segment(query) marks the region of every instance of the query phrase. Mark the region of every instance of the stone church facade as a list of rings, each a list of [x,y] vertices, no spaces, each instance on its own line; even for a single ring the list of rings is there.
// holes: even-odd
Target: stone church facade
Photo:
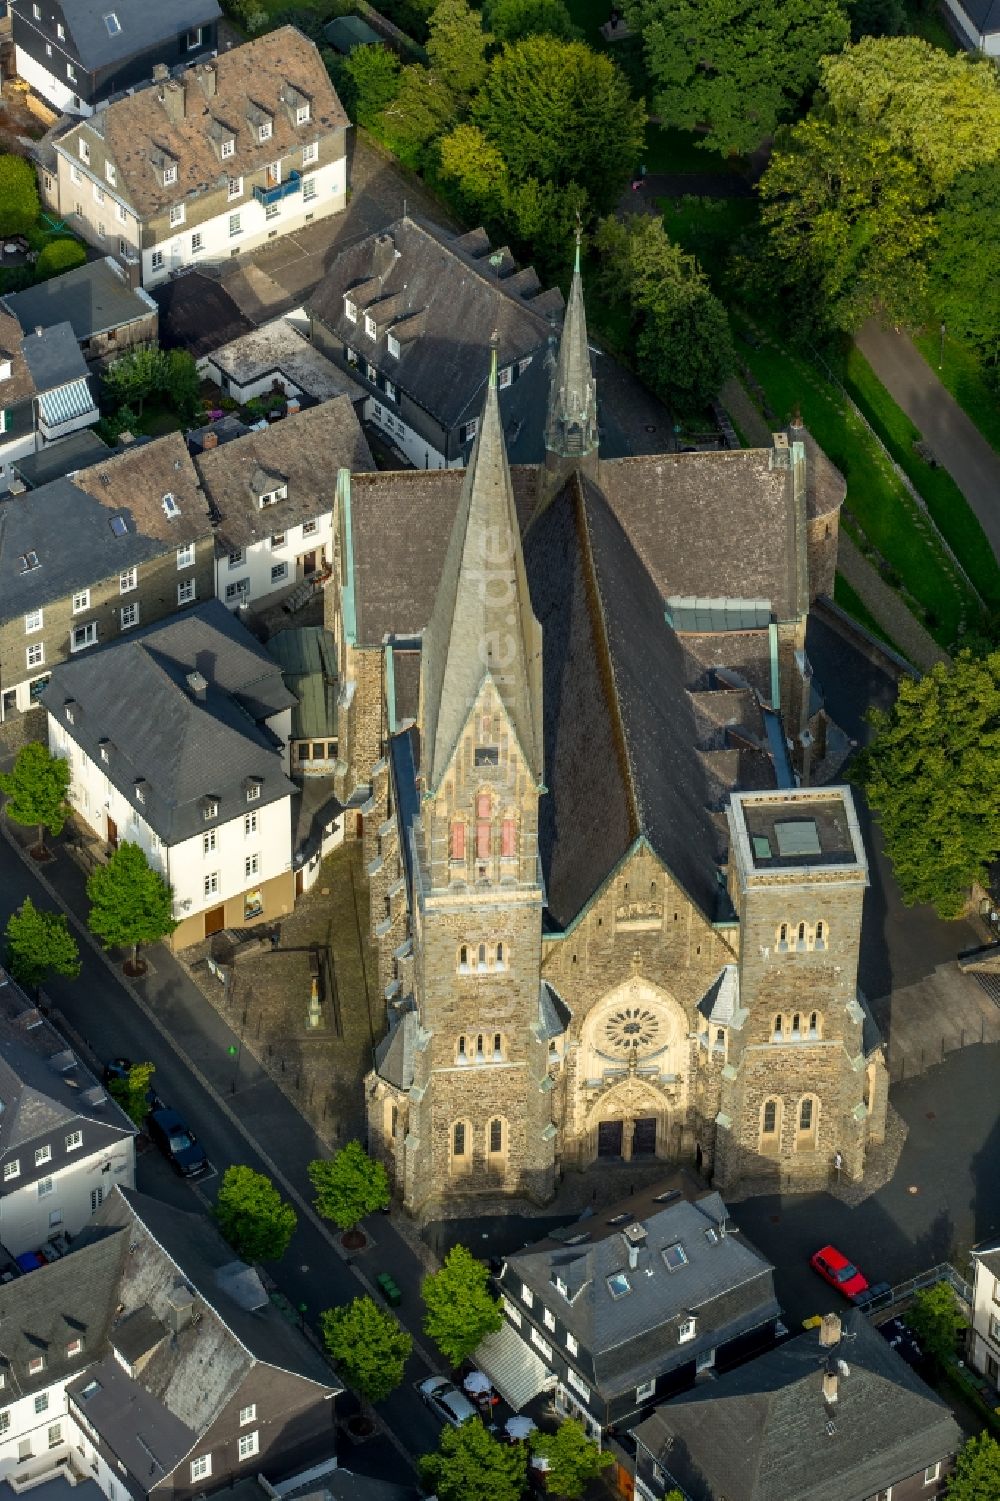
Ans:
[[[474,449],[465,472],[339,475],[335,586],[327,592],[328,623],[339,648],[341,734],[338,789],[365,854],[371,889],[371,924],[389,1025],[366,1086],[370,1147],[388,1163],[400,1198],[413,1213],[460,1213],[500,1197],[546,1203],[561,1173],[613,1160],[663,1159],[695,1163],[724,1192],[826,1185],[837,1157],[847,1178],[861,1178],[868,1149],[884,1137],[888,1086],[880,1038],[855,982],[867,864],[849,788],[822,785],[826,719],[804,647],[810,601],[831,587],[843,482],[804,430],[793,426],[764,450],[603,460],[578,267],[552,372],[544,467],[509,468],[493,370]]]

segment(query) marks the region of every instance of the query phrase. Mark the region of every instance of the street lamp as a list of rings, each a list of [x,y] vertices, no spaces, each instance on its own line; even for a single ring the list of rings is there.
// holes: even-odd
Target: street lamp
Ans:
[[[939,369],[943,368],[943,359],[944,343],[946,332],[946,324],[943,320],[940,325]]]
[[[230,1088],[232,1094],[236,1093],[241,1050],[241,1043],[239,1044],[230,1044],[227,1049],[228,1055],[234,1058],[234,1070]]]

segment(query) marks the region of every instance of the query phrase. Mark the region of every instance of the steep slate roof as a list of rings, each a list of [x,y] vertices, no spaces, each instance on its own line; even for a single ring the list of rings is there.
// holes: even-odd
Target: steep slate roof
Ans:
[[[464,479],[461,502],[454,523],[431,618],[423,635],[420,684],[421,766],[429,791],[437,791],[447,770],[472,707],[488,675],[512,724],[529,771],[539,783],[542,778],[542,636],[531,606],[515,504],[502,432],[494,363],[479,431]]]
[[[92,133],[102,138],[118,172],[118,191],[139,217],[147,217],[216,184],[222,174],[248,176],[326,132],[349,124],[315,45],[290,24],[221,54],[210,64],[196,64],[172,83],[154,85],[113,103],[61,137],[62,148],[75,153],[74,136]],[[208,129],[213,119],[232,131],[236,144],[233,156],[221,159]],[[299,126],[283,97],[290,86],[311,102],[310,120]],[[183,118],[172,122],[162,102],[166,88],[177,89],[186,100]],[[153,159],[163,153],[177,162],[177,182],[166,185]],[[267,113],[274,123],[270,137],[261,143],[252,116],[255,110]],[[214,72],[214,93],[201,82]]]
[[[66,597],[77,589],[92,586],[129,567],[163,555],[211,533],[211,516],[182,436],[178,432],[126,451],[42,486],[28,494],[0,501],[0,618],[6,619]],[[20,566],[20,556],[36,550],[41,566],[26,573]],[[163,496],[171,492],[180,513],[169,519],[163,509]],[[111,520],[122,516],[127,527],[120,536],[111,531]]]
[[[822,1379],[826,1361],[814,1330],[804,1333],[711,1383],[675,1397],[634,1430],[638,1439],[684,1488],[693,1501],[713,1501],[720,1496],[740,1497],[740,1501],[863,1501],[957,1451],[964,1438],[944,1402],[927,1387],[857,1309],[845,1315],[842,1341],[832,1353],[847,1362],[850,1374],[838,1376],[838,1401],[828,1406],[822,1399]]]
[[[276,739],[258,723],[294,703],[275,662],[220,602],[214,600],[54,669],[42,703],[98,765],[102,742],[109,742],[108,778],[166,844],[172,845],[237,816],[246,809],[246,779],[261,780],[256,809],[290,795],[296,789],[283,772]],[[195,698],[186,680],[195,671],[208,682],[203,699]],[[219,800],[218,818],[206,821],[200,802],[207,795]],[[64,706],[74,702],[74,722],[68,725]],[[137,802],[136,782],[144,782],[145,802]]]
[[[36,387],[24,355],[22,331],[16,319],[0,307],[0,362],[9,361],[11,365],[11,374],[0,383],[0,405],[7,409],[36,395]]]
[[[67,320],[49,324],[25,335],[23,342],[23,353],[38,392],[42,393],[87,377],[88,372],[72,326]]]
[[[12,467],[29,488],[34,489],[112,456],[109,447],[91,428],[82,428],[46,446],[37,453],[12,461]]]
[[[986,1246],[975,1250],[973,1254],[994,1277],[1000,1279],[1000,1245]]]
[[[719,898],[718,865],[720,841],[706,810],[709,795],[692,700],[686,691],[684,658],[679,641],[665,621],[661,596],[601,493],[573,477],[531,527],[526,537],[526,561],[534,605],[542,625],[545,715],[545,780],[550,792],[541,801],[539,839],[546,881],[548,918],[558,926],[569,925],[640,835],[644,835],[677,880],[708,916],[715,916]]]
[[[771,1264],[733,1228],[718,1233],[728,1211],[718,1194],[712,1193],[692,1204],[683,1199],[642,1220],[647,1235],[632,1269],[624,1233],[608,1233],[595,1242],[570,1247],[556,1243],[508,1257],[502,1280],[508,1286],[515,1278],[524,1282],[562,1320],[592,1361],[593,1377],[605,1396],[633,1387],[654,1371],[664,1372],[694,1360],[698,1353],[779,1316],[780,1309],[774,1295]],[[662,1257],[663,1249],[680,1243],[688,1260],[672,1272]],[[698,1318],[695,1338],[679,1343],[678,1326],[693,1314]],[[629,1293],[613,1296],[607,1278],[623,1273],[629,1281]],[[562,1295],[555,1286],[556,1275],[567,1284],[568,1297]]]
[[[230,553],[332,511],[339,467],[361,472],[376,468],[349,396],[342,395],[286,418],[260,432],[252,431],[195,457],[195,466],[207,496],[221,515],[217,533],[218,551]],[[253,479],[259,469],[288,486],[288,496],[261,509]]]
[[[986,36],[1000,30],[1000,0],[957,0],[960,7],[966,14],[974,25],[980,35]]]
[[[0,968],[0,1102],[0,1159],[50,1132],[88,1119],[129,1136],[136,1135],[136,1127],[67,1045],[66,1040],[45,1020],[21,989]]]
[[[308,309],[345,343],[357,351],[448,430],[480,414],[488,376],[490,338],[496,331],[500,368],[532,355],[537,361],[548,344],[552,317],[558,322],[563,304],[559,291],[542,292],[536,274],[529,268],[518,272],[507,250],[499,266],[491,266],[491,246],[482,229],[457,237],[429,223],[406,217],[343,251],[310,299]],[[387,354],[386,329],[399,337],[399,358]],[[365,311],[377,319],[377,341],[365,334]],[[357,320],[352,322],[344,312],[345,293],[357,304]],[[516,385],[514,381],[502,400],[504,411]]]
[[[806,602],[798,567],[801,543],[797,537],[799,523],[791,467],[780,467],[773,449],[647,456],[601,461],[598,484],[664,597],[672,595],[769,599],[779,621],[805,614]]]
[[[68,322],[77,341],[156,315],[156,305],[145,291],[131,288],[112,257],[104,257],[20,292],[3,297],[3,304],[17,319],[25,336],[37,328]],[[118,0],[100,0],[102,8]]]
[[[69,35],[83,65],[90,71],[108,69],[198,26],[217,20],[222,14],[215,0],[160,0],[154,5],[147,0],[61,0],[61,10]],[[120,30],[112,36],[104,19],[111,11],[115,14],[120,24]]]

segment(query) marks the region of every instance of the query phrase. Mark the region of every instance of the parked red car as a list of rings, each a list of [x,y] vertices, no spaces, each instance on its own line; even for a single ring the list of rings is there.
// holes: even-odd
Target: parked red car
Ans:
[[[814,1253],[810,1260],[811,1266],[823,1279],[846,1297],[853,1301],[868,1290],[869,1286],[868,1280],[841,1252],[831,1245],[827,1245]]]

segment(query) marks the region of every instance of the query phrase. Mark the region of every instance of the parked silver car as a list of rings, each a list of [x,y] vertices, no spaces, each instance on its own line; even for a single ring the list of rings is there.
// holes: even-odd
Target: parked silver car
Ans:
[[[417,1383],[417,1389],[424,1401],[441,1420],[457,1428],[476,1415],[476,1410],[467,1397],[446,1378],[440,1376],[436,1376]]]

